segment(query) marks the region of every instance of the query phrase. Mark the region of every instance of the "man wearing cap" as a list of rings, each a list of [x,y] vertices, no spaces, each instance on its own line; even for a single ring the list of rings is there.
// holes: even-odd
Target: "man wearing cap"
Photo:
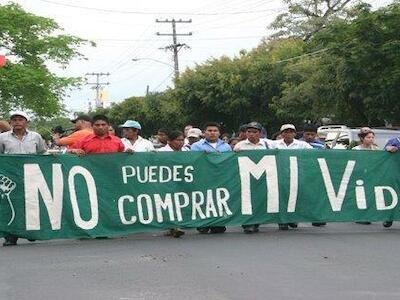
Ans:
[[[270,147],[267,140],[261,139],[261,136],[263,128],[261,124],[257,122],[250,122],[246,127],[246,139],[239,142],[234,146],[234,151],[237,152],[244,150],[262,150],[269,149]],[[244,233],[250,234],[255,233],[259,231],[259,224],[251,224],[247,225],[242,226]]]
[[[250,123],[246,125],[246,139],[239,142],[235,145],[234,150],[234,151],[251,150],[269,149],[271,146],[272,141],[268,139],[262,139],[261,137],[263,128],[261,124],[257,122],[250,122]]]
[[[197,142],[201,139],[202,133],[201,129],[197,128],[192,128],[188,130],[187,134],[187,138],[188,142],[182,147],[189,151],[190,150],[192,145]]]
[[[123,130],[123,134],[124,138],[121,139],[125,147],[125,152],[145,152],[154,151],[154,147],[152,143],[148,140],[143,138],[139,135],[141,128],[140,123],[134,120],[127,120],[124,124],[119,126]]]
[[[274,142],[271,148],[278,149],[313,149],[311,145],[304,141],[302,141],[295,139],[296,133],[296,129],[294,125],[292,124],[285,124],[281,126],[280,130],[282,138]],[[298,227],[296,223],[289,223],[285,224],[278,224],[280,230],[288,230],[289,226],[293,228],[294,228]]]
[[[10,116],[10,122],[11,130],[0,134],[0,154],[43,154],[46,150],[46,146],[44,141],[41,136],[37,133],[32,131],[27,130],[29,119],[28,115],[26,113],[20,111],[12,112]],[[17,244],[18,237],[14,235],[9,235],[5,237],[5,240],[2,246],[12,246]]]
[[[313,149],[313,147],[306,142],[295,139],[296,134],[297,132],[295,126],[292,124],[286,124],[282,125],[280,130],[282,138],[282,139],[276,141],[271,148],[278,149]]]
[[[65,137],[61,137],[60,133],[56,133],[53,135],[53,139],[54,143],[60,146],[70,146],[79,140],[91,134],[93,134],[92,125],[92,120],[89,116],[85,115],[80,115],[75,119],[71,121],[75,126],[75,131],[71,134]]]

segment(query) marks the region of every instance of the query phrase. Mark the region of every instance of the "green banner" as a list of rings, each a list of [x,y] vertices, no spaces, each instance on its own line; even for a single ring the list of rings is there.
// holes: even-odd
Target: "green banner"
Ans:
[[[237,153],[205,153],[195,152],[92,155],[81,158],[70,155],[51,156],[15,155],[0,155],[0,237],[10,233],[31,239],[73,238],[91,236],[109,236],[179,227],[184,228],[207,226],[300,222],[371,221],[399,220],[398,197],[400,181],[400,155],[376,151],[310,150],[260,150]]]

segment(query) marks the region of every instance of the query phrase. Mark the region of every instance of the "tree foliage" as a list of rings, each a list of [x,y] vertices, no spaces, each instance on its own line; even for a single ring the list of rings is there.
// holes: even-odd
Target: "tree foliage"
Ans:
[[[351,125],[367,124],[372,125],[384,125],[390,123],[400,124],[400,105],[398,98],[400,91],[400,4],[394,4],[376,11],[372,11],[366,7],[358,14],[357,18],[351,21],[337,21],[316,36],[309,44],[310,51],[323,48],[328,50],[320,55],[311,59],[305,58],[296,63],[287,65],[286,76],[281,96],[276,98],[274,103],[276,111],[289,118],[295,116],[294,109],[304,118],[316,118],[329,115],[338,122],[344,122]],[[304,110],[299,109],[299,103],[303,103]]]
[[[158,127],[180,128],[189,123],[200,127],[207,121],[221,122],[227,132],[236,131],[239,125],[251,121],[258,121],[267,127],[270,133],[277,130],[282,123],[292,123],[300,126],[305,122],[319,123],[322,118],[328,117],[335,123],[359,126],[382,126],[390,123],[400,126],[400,103],[398,99],[400,92],[400,3],[396,3],[372,12],[367,5],[358,7],[351,19],[337,19],[333,20],[307,41],[300,38],[284,38],[264,41],[256,48],[249,52],[242,51],[239,56],[232,58],[224,57],[212,59],[182,73],[174,87],[163,93],[155,94],[140,98],[130,98],[106,111],[116,125],[132,118],[140,121],[147,132],[154,132]]]
[[[320,31],[333,22],[341,18],[350,18],[354,13],[351,8],[347,7],[354,3],[359,5],[359,1],[349,0],[282,0],[288,7],[288,11],[278,15],[274,21],[269,27],[278,31],[272,36],[273,38],[292,37],[301,38],[308,41],[312,36]]]
[[[77,78],[59,77],[50,71],[46,63],[53,62],[65,66],[73,57],[82,57],[77,48],[85,41],[71,35],[57,34],[63,30],[51,19],[34,15],[25,11],[18,4],[0,5],[0,50],[5,53],[8,58],[8,63],[4,68],[0,68],[0,114],[5,115],[12,109],[19,109],[30,110],[35,114],[43,117],[55,115],[62,110],[61,100],[67,88],[76,85],[81,81]]]

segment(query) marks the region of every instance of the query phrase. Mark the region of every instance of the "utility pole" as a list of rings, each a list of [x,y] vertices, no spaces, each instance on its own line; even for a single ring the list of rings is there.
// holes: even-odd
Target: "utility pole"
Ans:
[[[96,76],[96,82],[87,82],[88,85],[93,85],[92,89],[95,89],[96,91],[95,106],[95,108],[98,108],[103,107],[103,104],[100,98],[100,93],[103,88],[104,85],[108,85],[111,83],[107,82],[100,82],[100,77],[103,76],[108,76],[111,74],[109,73],[96,73],[92,72],[94,73],[86,73],[85,76]],[[91,107],[91,106],[92,105],[88,106]]]
[[[191,23],[192,21],[191,19],[187,20],[183,20],[181,19],[177,20],[173,19],[171,20],[167,19],[163,20],[156,19],[157,24],[158,23],[171,23],[172,25],[172,33],[162,33],[156,32],[157,36],[172,36],[173,38],[173,43],[161,49],[170,50],[173,52],[174,67],[175,73],[175,79],[178,79],[179,75],[179,73],[178,52],[183,48],[189,48],[189,46],[184,43],[178,43],[177,40],[177,36],[191,36],[193,32],[185,33],[179,33],[179,35],[176,31],[176,23]]]

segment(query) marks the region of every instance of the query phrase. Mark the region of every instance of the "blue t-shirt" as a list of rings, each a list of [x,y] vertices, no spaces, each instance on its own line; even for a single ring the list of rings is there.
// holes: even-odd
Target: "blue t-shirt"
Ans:
[[[389,146],[393,146],[399,149],[400,149],[400,137],[396,137],[398,138],[393,138],[389,140],[386,144],[384,148],[386,151],[386,147]]]
[[[317,139],[313,139],[315,140],[309,143],[314,149],[325,149],[325,144],[319,140]],[[301,138],[298,140],[305,141],[304,138]]]
[[[217,140],[217,143],[215,148],[205,139],[203,139],[191,145],[191,151],[195,151],[214,152],[227,152],[232,151],[231,147],[226,143],[220,139]]]

